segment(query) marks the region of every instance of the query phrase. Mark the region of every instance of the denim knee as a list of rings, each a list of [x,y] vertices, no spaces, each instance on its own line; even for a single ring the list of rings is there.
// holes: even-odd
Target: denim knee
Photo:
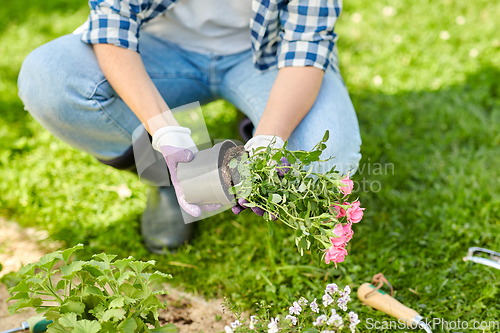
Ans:
[[[90,110],[93,106],[87,104],[93,93],[97,84],[104,78],[91,47],[83,43],[78,35],[66,35],[41,46],[30,53],[23,63],[18,79],[19,96],[28,111],[43,125],[48,124],[50,129],[51,122],[64,122],[65,116],[69,116],[68,108],[73,109],[77,108]]]
[[[23,62],[18,78],[18,94],[25,107],[25,110],[29,111],[36,119],[43,118],[47,118],[47,121],[51,121],[50,116],[48,118],[47,110],[56,110],[50,104],[57,101],[45,97],[54,95],[46,90],[52,89],[54,83],[50,76],[50,58],[45,49],[45,44],[30,53]]]

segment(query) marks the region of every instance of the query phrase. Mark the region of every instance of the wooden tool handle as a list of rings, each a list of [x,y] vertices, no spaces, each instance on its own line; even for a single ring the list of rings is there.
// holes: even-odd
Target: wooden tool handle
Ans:
[[[357,293],[359,299],[364,303],[372,307],[398,319],[402,319],[410,323],[411,323],[418,314],[416,311],[407,307],[389,295],[384,293],[383,291],[379,290],[371,294],[366,299],[365,295],[374,290],[376,288],[374,286],[368,283],[364,283],[358,288]]]

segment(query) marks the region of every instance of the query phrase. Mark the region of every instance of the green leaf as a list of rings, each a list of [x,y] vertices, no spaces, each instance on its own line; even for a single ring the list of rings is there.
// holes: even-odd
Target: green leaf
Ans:
[[[124,316],[125,314],[125,310],[121,309],[111,309],[106,311],[100,320],[100,322],[106,322],[111,320],[115,322],[121,320],[125,318]]]
[[[328,141],[329,137],[329,130],[327,130],[324,135],[323,140],[322,138],[321,142],[326,143]]]
[[[272,197],[271,202],[275,203],[279,203],[283,200],[282,199],[281,195],[274,193],[273,195],[272,193]]]
[[[101,329],[101,325],[96,321],[84,320],[79,320],[75,325],[75,327],[72,333],[97,333]]]
[[[104,313],[107,309],[103,303],[99,303],[92,309],[88,311],[89,313],[93,314],[96,318],[100,320],[103,317]]]
[[[299,243],[299,247],[303,248],[301,249],[306,249],[307,247],[307,242],[305,238],[304,237],[300,239]]]
[[[26,281],[29,285],[30,283],[34,284],[44,284],[42,283],[46,282],[39,277],[40,276],[42,275],[38,275],[27,279]]]
[[[104,295],[102,290],[100,288],[93,286],[89,286],[85,287],[85,290],[82,296],[93,295],[102,296]]]
[[[178,329],[174,324],[170,323],[160,328],[154,329],[149,330],[154,333],[177,333],[178,331]]]
[[[305,177],[307,178],[311,174],[313,169],[313,165],[311,163],[311,166],[310,166],[308,171],[307,172]]]
[[[53,323],[47,326],[47,333],[70,333],[71,331],[65,328],[58,323],[57,322],[53,322]]]
[[[97,277],[101,276],[105,274],[111,270],[111,268],[109,264],[105,262],[92,260],[91,261],[85,262],[82,268],[89,272],[92,276]]]
[[[273,160],[279,163],[282,157],[283,157],[283,153],[281,151],[276,153],[272,156],[272,160]]]
[[[70,313],[68,313],[61,315],[60,319],[58,321],[59,324],[67,328],[74,328],[76,324],[77,320],[77,314],[72,312]]]
[[[62,266],[60,269],[62,274],[62,278],[67,280],[71,280],[74,278],[75,274],[81,271],[84,263],[83,261],[75,261],[70,264],[65,266]]]
[[[152,295],[150,295],[142,302],[144,307],[160,306],[160,307],[164,305],[156,296]]]
[[[16,302],[8,307],[10,314],[14,314],[17,310],[24,308],[30,307],[35,308],[41,306],[43,302],[41,298],[37,297],[34,297],[30,299],[22,299],[16,300]]]
[[[298,192],[302,192],[306,191],[307,187],[306,187],[305,183],[302,182],[297,190]]]
[[[121,274],[128,266],[128,264],[134,260],[136,259],[130,255],[129,257],[124,259],[116,260],[112,265],[116,267],[120,272]]]
[[[60,290],[65,288],[67,281],[62,279],[63,280],[59,280],[55,288],[56,291]]]
[[[17,274],[18,276],[29,275],[34,275],[34,271],[37,266],[35,263],[30,263],[20,268]]]
[[[29,287],[29,286],[26,281],[27,280],[22,280],[15,286],[9,289],[9,293],[18,292],[30,292],[31,290]]]
[[[229,167],[232,169],[236,167],[237,165],[237,161],[236,159],[232,159],[229,164]]]
[[[146,262],[140,261],[135,261],[131,262],[128,264],[131,269],[135,271],[136,274],[140,274],[146,267],[155,265],[156,262],[153,260],[151,260]]]
[[[35,264],[37,267],[42,268],[46,270],[51,270],[54,265],[57,261],[62,260],[61,252],[60,251],[56,251],[56,252],[49,253],[40,258],[39,262]]]
[[[116,258],[117,256],[117,255],[102,253],[98,254],[95,254],[91,257],[100,259],[104,262],[108,264],[110,264],[112,260]]]
[[[83,244],[77,244],[77,245],[71,248],[64,250],[61,255],[64,262],[67,264],[71,256],[75,251],[83,249]]]
[[[119,286],[123,284],[125,282],[131,277],[135,277],[136,275],[137,274],[131,271],[127,271],[122,274],[122,275],[118,277],[117,282],[117,283]]]
[[[109,303],[109,308],[122,308],[124,306],[125,298],[122,296],[120,296],[113,300],[112,300],[110,304]]]
[[[16,300],[25,299],[23,300],[28,300],[30,299],[29,294],[29,292],[17,292],[14,296],[10,297],[7,301]]]
[[[43,313],[44,317],[48,320],[53,320],[53,321],[60,318],[61,316],[60,312],[59,311],[59,307],[51,307],[50,310],[47,311],[47,309],[43,308],[39,310],[43,310]],[[42,313],[42,312],[38,312],[37,310],[37,313]]]
[[[137,325],[134,319],[133,318],[129,318],[119,324],[118,327],[117,326],[119,332],[126,333],[134,333],[134,332],[137,327]]]
[[[127,296],[131,298],[136,298],[138,294],[139,294],[142,292],[130,284],[124,284],[119,287],[120,292]]]
[[[71,300],[69,300],[61,306],[61,314],[72,312],[74,312],[77,314],[81,314],[83,313],[85,309],[85,305],[83,303]]]
[[[165,273],[158,271],[156,271],[150,276],[149,280],[150,282],[159,279],[172,279],[172,275],[170,274]]]

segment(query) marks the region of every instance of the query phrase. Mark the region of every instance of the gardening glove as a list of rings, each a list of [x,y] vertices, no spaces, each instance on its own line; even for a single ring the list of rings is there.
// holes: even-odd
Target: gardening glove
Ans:
[[[236,215],[238,215],[243,211],[248,208],[245,204],[249,202],[246,199],[242,198],[238,199],[238,200],[236,205],[232,207],[232,212]],[[263,216],[265,212],[266,211],[261,208],[257,207],[251,207],[252,212],[259,216]],[[272,220],[274,221],[278,218],[272,214]]]
[[[197,205],[188,203],[185,199],[183,191],[177,178],[177,166],[179,162],[188,163],[194,158],[194,153],[199,152],[191,136],[191,131],[187,128],[179,126],[166,126],[156,131],[153,135],[152,145],[154,149],[162,153],[166,161],[169,170],[172,183],[174,187],[179,204],[187,213],[194,217],[198,217],[202,215],[202,210],[209,211],[219,209],[222,205],[218,204],[204,205]]]
[[[258,135],[254,137],[253,137],[244,145],[245,149],[249,152],[250,155],[253,155],[254,152],[257,148],[264,147],[271,145],[271,148],[283,148],[284,144],[284,141],[280,137],[272,135]]]

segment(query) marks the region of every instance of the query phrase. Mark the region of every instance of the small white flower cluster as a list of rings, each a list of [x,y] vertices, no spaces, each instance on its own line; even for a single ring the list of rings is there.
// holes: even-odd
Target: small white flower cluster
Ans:
[[[251,330],[257,329],[260,333],[259,327],[265,332],[267,326],[267,333],[279,333],[294,332],[298,329],[303,329],[312,325],[322,333],[336,333],[343,332],[344,328],[352,333],[356,332],[356,327],[360,322],[357,314],[351,311],[347,313],[347,305],[351,300],[351,289],[347,285],[342,291],[334,282],[326,286],[322,297],[323,309],[318,304],[318,300],[315,298],[310,302],[302,296],[299,300],[293,302],[289,309],[288,313],[284,318],[284,322],[280,324],[280,317],[272,317],[267,320],[260,318],[261,324],[256,327],[258,320],[256,316],[251,316],[248,328]],[[250,332],[237,320],[225,328],[227,333]],[[335,304],[340,310],[334,309]]]
[[[230,324],[231,327],[227,326],[225,326],[225,329],[226,333],[234,333],[234,330],[237,328],[242,326],[242,325],[238,319]]]
[[[271,318],[270,323],[268,325],[268,333],[278,333],[279,329],[278,326],[279,318],[277,317],[275,318]]]

